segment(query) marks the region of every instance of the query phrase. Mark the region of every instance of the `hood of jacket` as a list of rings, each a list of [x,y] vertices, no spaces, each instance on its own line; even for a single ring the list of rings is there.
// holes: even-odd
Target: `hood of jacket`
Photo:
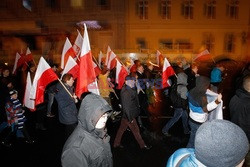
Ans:
[[[86,95],[84,99],[83,99],[79,110],[78,119],[78,125],[85,129],[87,132],[92,133],[96,130],[95,126],[96,124],[103,114],[107,112],[112,110],[111,106],[100,96],[95,94],[90,94]]]
[[[236,92],[236,96],[240,98],[239,99],[243,100],[247,102],[249,102],[250,100],[250,92],[248,92],[242,88],[243,89],[237,89]]]
[[[181,72],[177,74],[177,84],[186,85],[188,85],[187,80],[188,77],[187,76],[184,72]]]

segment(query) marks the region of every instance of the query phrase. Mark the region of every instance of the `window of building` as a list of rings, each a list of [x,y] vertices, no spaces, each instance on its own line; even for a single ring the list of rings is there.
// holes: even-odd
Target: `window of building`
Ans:
[[[192,49],[193,46],[192,45],[188,39],[177,39],[175,43],[175,49],[181,50],[184,49]]]
[[[146,42],[144,38],[137,38],[136,41],[136,43],[139,49],[146,49],[147,47]]]
[[[148,1],[146,0],[139,0],[138,3],[138,14],[140,19],[148,19]]]
[[[224,46],[225,52],[232,53],[234,52],[235,48],[235,38],[234,34],[230,33],[231,34],[226,34],[225,37],[225,41],[224,45],[225,47]]]
[[[162,39],[159,41],[160,47],[160,49],[173,49],[173,40],[171,39]]]
[[[226,9],[226,13],[229,18],[236,19],[238,18],[239,8],[239,0],[228,0]]]
[[[193,19],[193,7],[194,9],[193,4],[193,0],[183,0],[181,9],[182,15],[183,15],[185,19]]]
[[[162,0],[161,3],[161,12],[160,10],[161,14],[162,19],[171,19],[171,0]]]
[[[215,19],[216,17],[216,0],[208,0],[204,5],[204,12],[205,16],[209,19]]]
[[[110,10],[111,6],[110,8],[110,0],[97,0],[98,2],[98,4],[101,8],[101,10]]]
[[[210,33],[205,33],[203,36],[203,45],[207,47],[205,48],[208,49],[211,53],[214,49],[214,46],[215,40],[214,36]]]
[[[83,0],[71,0],[70,4],[71,2],[71,7],[76,8],[82,8],[83,6]]]

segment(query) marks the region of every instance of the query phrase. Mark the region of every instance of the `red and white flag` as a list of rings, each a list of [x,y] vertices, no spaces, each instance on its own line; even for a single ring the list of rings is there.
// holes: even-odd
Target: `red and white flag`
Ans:
[[[26,51],[25,59],[25,63],[26,61],[27,63],[34,60],[33,56],[29,48],[29,46]]]
[[[165,58],[164,61],[163,67],[162,78],[162,82],[163,88],[169,87],[170,86],[169,79],[170,76],[175,75],[174,69],[173,68],[170,64],[168,60]]]
[[[68,38],[66,38],[66,40],[64,44],[62,55],[61,60],[61,67],[63,70],[70,55],[72,58],[76,58],[76,56],[71,43],[70,42]]]
[[[193,58],[193,61],[197,61],[195,62],[200,61],[207,61],[212,60],[212,59],[211,55],[207,49],[205,50],[204,50],[198,54]]]
[[[108,46],[105,60],[105,64],[107,67],[108,64],[109,58],[111,54],[112,50],[111,50],[110,46]]]
[[[99,55],[98,56],[98,61],[99,67],[101,67],[103,55],[104,54],[100,51]]]
[[[36,105],[40,104],[44,102],[44,92],[47,85],[53,81],[57,80],[58,78],[58,77],[51,67],[50,67],[46,61],[42,56],[39,61],[39,63],[34,77],[33,82],[32,88],[30,92],[30,98],[34,100],[35,100],[35,105]]]
[[[101,73],[101,69],[100,69],[98,65],[97,67],[97,65],[93,60],[93,65],[95,73],[96,77],[97,76]]]
[[[17,69],[20,67],[21,67],[22,63],[23,65],[23,60],[20,54],[19,54],[17,51],[16,56],[13,69],[12,74],[15,74]]]
[[[30,94],[32,87],[32,85],[31,81],[30,72],[27,73],[26,85],[24,97],[23,103],[24,105],[25,106],[31,110],[31,111],[35,111],[35,103],[34,99],[30,99]]]
[[[61,77],[61,79],[63,75],[67,73],[68,73],[72,74],[74,79],[78,77],[79,73],[78,75],[79,71],[79,66],[74,59],[70,56],[68,59],[67,63],[66,63],[65,67],[62,72]]]
[[[82,48],[81,53],[79,59],[80,59],[79,64],[79,74],[77,78],[76,89],[76,95],[80,98],[83,92],[88,92],[88,85],[89,85],[94,82],[96,82],[96,78],[94,69],[93,64],[92,55],[89,40],[86,24],[84,24],[84,34]],[[90,91],[95,93],[92,88]],[[97,87],[98,89],[97,84],[96,85],[92,85]]]
[[[73,48],[73,49],[75,53],[77,58],[80,56],[81,50],[83,39],[83,38],[79,31],[77,29],[78,34],[74,43]]]
[[[107,68],[111,70],[116,67],[116,61],[117,63],[116,58],[118,58],[114,52],[112,51],[111,51],[108,62],[107,67]]]
[[[162,60],[163,62],[164,57],[159,50],[157,50],[156,57],[156,61],[158,66],[161,66]]]
[[[125,78],[128,74],[128,72],[126,68],[116,59],[117,63],[116,68],[116,83],[118,84],[117,89],[122,89],[122,87],[125,81]]]

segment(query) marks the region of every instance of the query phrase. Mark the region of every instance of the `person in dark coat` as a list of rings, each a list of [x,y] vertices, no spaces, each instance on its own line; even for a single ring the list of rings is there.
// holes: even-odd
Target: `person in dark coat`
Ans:
[[[108,112],[112,110],[110,105],[100,96],[95,94],[90,93],[83,98],[80,108],[78,116],[78,124],[76,128],[70,137],[69,137],[64,146],[61,157],[61,162],[63,167],[113,167],[112,155],[109,140],[110,142],[110,138],[107,133],[106,122],[110,113]]]
[[[250,98],[250,74],[248,74],[243,80],[243,84],[242,88],[236,90],[236,94],[234,95],[230,101],[229,105],[231,121],[236,124],[240,126],[246,134],[248,138],[249,142],[250,140]]]
[[[136,89],[135,82],[136,84],[136,79],[135,77],[127,76],[125,79],[125,84],[122,89],[121,92],[121,101],[123,114],[122,116],[121,123],[116,135],[113,146],[115,148],[119,147],[122,148],[121,141],[122,136],[126,129],[129,127],[138,143],[141,149],[147,149],[151,148],[147,146],[141,136],[139,128],[137,124],[136,117],[138,117],[140,113],[139,101]]]
[[[62,84],[61,82],[57,83],[56,88],[57,93],[56,91],[55,97],[57,101],[58,105],[58,110],[59,120],[65,127],[65,139],[69,138],[68,137],[73,131],[77,125],[77,117],[78,111],[75,103],[79,102],[77,100],[76,94],[75,96],[74,91],[74,85],[73,87],[74,80],[72,74],[66,73],[62,78]]]

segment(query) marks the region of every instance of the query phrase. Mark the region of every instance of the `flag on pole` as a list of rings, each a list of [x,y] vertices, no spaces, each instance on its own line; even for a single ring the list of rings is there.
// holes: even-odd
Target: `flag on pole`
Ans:
[[[31,111],[35,111],[35,103],[34,99],[30,99],[30,93],[32,86],[30,74],[30,72],[27,73],[26,85],[24,97],[23,103],[25,107],[29,108]]]
[[[219,119],[223,119],[223,102],[222,100],[215,109],[210,112],[209,112],[208,116],[208,120]],[[206,94],[207,98],[207,102],[209,103],[216,100],[218,98],[218,94],[208,89],[207,88]]]
[[[17,51],[16,56],[13,69],[12,74],[15,74],[17,69],[20,67],[21,67],[22,63],[23,65],[23,60],[20,54],[19,54]]]
[[[97,67],[97,65],[93,60],[93,65],[96,77],[101,73],[101,69],[100,69],[98,65]]]
[[[116,61],[117,63],[116,58],[118,58],[114,52],[112,51],[111,51],[108,62],[107,67],[107,68],[111,70],[116,67]]]
[[[98,56],[98,62],[100,68],[101,66],[102,59],[103,55],[103,52],[102,54],[101,50]]]
[[[196,62],[199,61],[207,61],[212,60],[212,59],[211,55],[207,49],[205,50],[204,50],[198,54],[193,58],[193,62],[196,61]]]
[[[76,57],[76,56],[71,43],[70,42],[68,38],[66,38],[66,40],[64,44],[62,55],[61,60],[61,68],[64,69],[66,63],[70,55],[73,59],[74,58]]]
[[[72,74],[74,79],[78,77],[79,73],[78,75],[79,71],[79,66],[74,59],[70,56],[69,57],[64,69],[63,69],[61,77],[61,79],[64,74],[68,73]]]
[[[78,34],[73,46],[73,49],[77,58],[80,56],[81,50],[83,39],[83,38],[79,31],[77,29]]]
[[[116,68],[116,83],[118,84],[117,89],[122,89],[122,87],[125,81],[125,78],[128,74],[128,72],[126,68],[116,59],[117,62],[116,65],[117,63]]]
[[[88,91],[88,85],[96,82],[96,78],[94,69],[93,64],[92,55],[89,40],[86,24],[84,24],[84,35],[83,39],[82,48],[80,56],[79,67],[79,74],[77,78],[76,89],[76,95],[80,98],[82,94],[83,93]],[[94,89],[90,89],[91,92],[96,93],[92,90]],[[96,88],[96,89],[98,88],[96,83],[96,85],[92,85],[97,87]]]
[[[109,59],[109,58],[112,50],[111,50],[110,46],[108,46],[105,60],[105,64],[107,67]]]
[[[44,92],[47,85],[53,81],[57,80],[58,78],[58,77],[51,67],[50,67],[46,61],[42,56],[39,61],[39,63],[36,71],[35,76],[33,80],[33,84],[30,93],[30,98],[34,100],[35,100],[35,105],[36,105],[40,104],[44,102]]]
[[[163,88],[169,87],[170,85],[169,80],[168,80],[170,76],[175,75],[174,69],[173,68],[170,64],[168,60],[165,58],[164,61],[163,67],[162,78],[162,82]]]
[[[162,62],[164,58],[164,57],[159,50],[157,50],[156,57],[156,61],[158,66],[160,67]]]

